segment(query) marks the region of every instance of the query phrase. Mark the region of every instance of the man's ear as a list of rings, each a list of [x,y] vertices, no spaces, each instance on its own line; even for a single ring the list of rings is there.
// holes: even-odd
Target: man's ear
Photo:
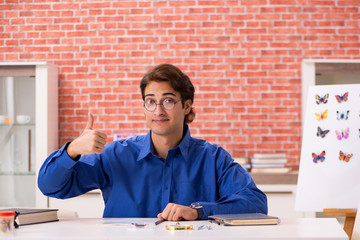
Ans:
[[[192,101],[189,99],[184,102],[185,115],[189,114],[192,106]]]

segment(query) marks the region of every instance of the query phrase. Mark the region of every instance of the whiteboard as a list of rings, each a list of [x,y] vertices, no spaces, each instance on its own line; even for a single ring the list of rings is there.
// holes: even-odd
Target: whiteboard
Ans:
[[[360,201],[360,85],[350,85],[322,85],[309,87],[303,132],[301,155],[297,190],[295,206],[295,211],[313,211],[322,212],[324,208],[357,208]]]

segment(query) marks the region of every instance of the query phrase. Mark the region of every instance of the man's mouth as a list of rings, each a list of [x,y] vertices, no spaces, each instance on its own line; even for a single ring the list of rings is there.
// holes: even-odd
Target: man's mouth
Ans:
[[[165,122],[169,120],[167,119],[154,119],[151,121],[156,122]]]

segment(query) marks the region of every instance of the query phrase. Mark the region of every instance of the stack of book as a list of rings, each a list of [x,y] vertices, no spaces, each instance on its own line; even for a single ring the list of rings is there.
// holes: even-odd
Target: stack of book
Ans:
[[[235,162],[241,165],[245,170],[250,171],[251,167],[251,158],[249,157],[235,157],[234,159],[234,163]]]
[[[256,173],[256,172],[267,173],[286,173],[291,171],[291,168],[287,167],[286,168],[287,159],[286,154],[280,153],[273,153],[269,154],[254,154],[252,159],[251,160],[251,172]]]

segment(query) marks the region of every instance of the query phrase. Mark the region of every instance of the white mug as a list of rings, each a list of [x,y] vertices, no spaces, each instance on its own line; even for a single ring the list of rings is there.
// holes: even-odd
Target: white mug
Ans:
[[[31,118],[30,116],[26,115],[17,115],[16,118],[17,123],[20,124],[25,124],[30,122]]]
[[[0,124],[5,124],[6,120],[6,116],[4,115],[0,115]]]

